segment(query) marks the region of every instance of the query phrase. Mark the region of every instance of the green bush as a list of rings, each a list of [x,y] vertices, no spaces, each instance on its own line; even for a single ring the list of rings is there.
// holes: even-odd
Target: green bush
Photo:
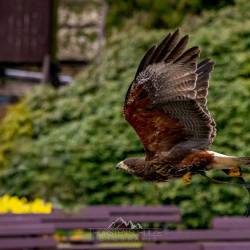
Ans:
[[[110,0],[106,0],[109,5],[109,12],[107,18],[107,26],[108,30],[109,30],[115,27],[124,27],[129,23],[134,25],[134,23],[138,24],[142,27],[147,28],[171,28],[175,27],[181,23],[184,18],[188,15],[188,16],[200,13],[203,9],[217,9],[234,3],[234,0],[190,0],[181,0],[177,1],[173,0],[128,0],[124,1]]]
[[[199,176],[194,177],[192,184],[187,187],[179,180],[158,184],[142,182],[136,178],[115,170],[115,164],[126,157],[143,153],[142,147],[135,133],[122,117],[122,102],[128,86],[133,77],[140,58],[146,49],[165,35],[166,31],[145,31],[136,27],[126,32],[114,33],[107,43],[101,64],[91,66],[80,75],[72,85],[58,90],[45,86],[36,88],[17,105],[11,109],[0,127],[0,193],[7,193],[30,198],[41,197],[59,205],[69,206],[83,204],[176,204],[181,208],[185,226],[191,228],[206,227],[213,215],[243,214],[248,201],[247,191],[232,185],[217,185]],[[250,48],[250,3],[246,0],[239,0],[236,6],[225,8],[218,12],[207,13],[191,25],[184,25],[183,30],[193,30],[191,42],[202,46],[202,57],[208,56],[215,60],[216,64],[211,82],[209,98],[209,107],[217,122],[218,135],[213,149],[229,154],[250,155],[249,111],[250,107],[249,97],[250,89],[250,57],[247,52]]]

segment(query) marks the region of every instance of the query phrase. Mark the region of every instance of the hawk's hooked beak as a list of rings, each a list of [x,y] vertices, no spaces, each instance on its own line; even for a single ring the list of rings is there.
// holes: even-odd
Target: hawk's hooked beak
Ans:
[[[127,171],[128,171],[128,166],[122,161],[120,162],[116,165],[116,168],[117,170],[120,169]]]

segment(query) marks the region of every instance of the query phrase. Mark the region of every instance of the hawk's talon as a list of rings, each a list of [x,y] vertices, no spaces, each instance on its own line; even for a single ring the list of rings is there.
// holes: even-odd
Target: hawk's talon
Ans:
[[[190,172],[187,173],[182,176],[182,178],[183,182],[187,185],[191,183],[192,177],[192,173]]]
[[[228,175],[232,177],[241,177],[242,176],[240,167],[234,167],[230,169]]]

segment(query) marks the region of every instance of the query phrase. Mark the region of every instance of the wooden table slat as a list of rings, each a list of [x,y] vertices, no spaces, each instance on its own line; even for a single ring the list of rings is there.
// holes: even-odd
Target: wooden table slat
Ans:
[[[0,237],[0,249],[6,250],[9,249],[19,249],[26,248],[24,249],[44,248],[51,249],[56,248],[56,242],[52,237],[42,238],[31,238],[27,237],[25,238],[17,238],[1,239]]]
[[[205,241],[250,241],[250,230],[219,230],[215,229],[213,230],[189,230],[167,231],[157,231],[153,230],[149,231],[145,231],[140,234],[140,239],[143,241],[151,241],[174,242],[182,242]]]

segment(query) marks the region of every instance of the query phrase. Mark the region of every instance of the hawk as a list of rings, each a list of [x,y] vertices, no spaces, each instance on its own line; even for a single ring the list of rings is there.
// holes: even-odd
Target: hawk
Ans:
[[[159,182],[182,177],[185,182],[189,183],[193,174],[198,173],[204,173],[211,169],[221,169],[230,176],[234,176],[241,177],[240,167],[244,165],[250,165],[250,157],[237,157],[220,154],[209,150],[209,146],[213,143],[216,133],[215,122],[207,108],[207,101],[209,78],[214,64],[212,60],[206,59],[199,62],[200,51],[199,47],[186,48],[188,41],[188,35],[181,37],[178,29],[173,34],[169,33],[158,46],[154,46],[147,51],[140,63],[134,78],[128,89],[125,99],[123,111],[125,118],[134,129],[138,135],[144,147],[146,157],[130,158],[126,159],[117,165],[117,169],[122,169],[133,175],[137,176],[144,180]]]

